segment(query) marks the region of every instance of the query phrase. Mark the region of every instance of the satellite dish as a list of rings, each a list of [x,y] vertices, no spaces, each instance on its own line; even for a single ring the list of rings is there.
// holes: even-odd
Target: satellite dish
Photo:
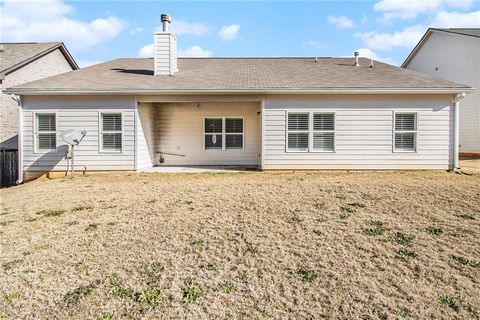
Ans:
[[[73,130],[71,128],[70,130],[66,130],[61,133],[61,137],[63,141],[67,143],[69,146],[69,150],[66,157],[67,161],[67,174],[68,176],[69,166],[69,160],[71,160],[71,172],[72,178],[74,175],[74,146],[79,145],[82,140],[85,136],[86,135],[86,131]]]
[[[86,131],[70,130],[66,130],[61,133],[61,137],[63,141],[70,145],[78,145],[84,137],[86,135]]]

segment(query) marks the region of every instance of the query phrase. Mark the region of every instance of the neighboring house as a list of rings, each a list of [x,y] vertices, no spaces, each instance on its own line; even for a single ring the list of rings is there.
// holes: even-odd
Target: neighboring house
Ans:
[[[450,169],[457,165],[455,113],[461,93],[470,91],[469,87],[379,62],[361,58],[356,66],[353,58],[176,58],[176,37],[168,31],[168,19],[164,17],[164,31],[154,33],[154,59],[119,59],[7,89],[8,93],[22,96],[21,165],[27,176],[66,169],[65,155],[67,148],[60,138],[60,133],[67,129],[87,130],[87,134],[74,153],[79,168],[92,171],[141,170],[157,165],[183,166],[198,165],[232,165],[255,166],[265,170],[278,169]]]
[[[48,43],[0,43],[0,89],[2,90],[6,88],[78,69],[77,65],[63,43],[57,42],[50,42]],[[19,105],[11,96],[1,93],[0,118],[0,148],[4,147],[13,149],[17,148],[18,120],[17,110]]]
[[[467,28],[441,29],[430,28],[426,33],[404,62],[402,67],[419,72],[471,86],[476,90],[467,96],[461,101],[460,114],[460,153],[480,155],[480,28]]]

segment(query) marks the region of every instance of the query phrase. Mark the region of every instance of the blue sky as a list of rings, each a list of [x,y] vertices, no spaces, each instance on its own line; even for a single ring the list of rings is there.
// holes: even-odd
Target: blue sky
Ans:
[[[121,57],[150,57],[153,30],[160,25],[160,13],[169,13],[173,20],[171,28],[177,35],[180,56],[246,57],[261,56],[350,56],[358,49],[362,55],[400,65],[428,27],[480,27],[480,2],[469,0],[460,1],[444,0],[423,0],[335,1],[295,2],[280,1],[216,2],[126,1],[69,1],[53,0],[21,1],[1,0],[1,42],[36,41],[64,41],[81,66]]]

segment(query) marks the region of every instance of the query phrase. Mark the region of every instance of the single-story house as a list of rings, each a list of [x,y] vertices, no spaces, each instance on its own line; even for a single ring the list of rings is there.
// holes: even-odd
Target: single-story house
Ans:
[[[155,166],[191,166],[230,165],[255,166],[263,170],[286,169],[451,169],[458,166],[458,105],[463,93],[470,91],[470,87],[364,58],[187,58],[177,58],[176,36],[168,31],[169,17],[162,14],[163,30],[154,34],[154,59],[119,59],[10,88],[6,92],[21,96],[21,171],[27,174],[66,170],[66,147],[59,137],[62,131],[68,129],[86,130],[87,134],[74,153],[79,169],[90,171],[141,170]]]
[[[450,28],[446,29],[430,28],[415,47],[402,65],[405,68],[437,77],[471,86],[475,89],[462,101],[459,113],[460,131],[459,130],[460,153],[473,156],[480,156],[480,60],[479,56],[480,48],[480,28]]]
[[[0,89],[3,89],[47,77],[78,69],[78,66],[73,58],[63,43],[59,42],[46,42],[42,43],[32,42],[26,43],[0,43]],[[13,149],[17,149],[18,123],[18,104],[8,95],[0,92],[1,105],[0,110],[0,148]]]

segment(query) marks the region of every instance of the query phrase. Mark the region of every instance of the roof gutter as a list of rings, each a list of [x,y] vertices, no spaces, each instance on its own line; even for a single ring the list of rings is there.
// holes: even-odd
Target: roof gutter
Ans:
[[[29,95],[129,95],[152,94],[167,94],[171,95],[180,94],[268,94],[456,94],[466,92],[471,92],[475,89],[466,87],[458,88],[374,88],[370,89],[364,88],[345,88],[337,89],[333,88],[317,89],[292,88],[278,89],[222,89],[190,89],[156,90],[147,89],[143,90],[122,89],[110,90],[86,89],[79,90],[73,89],[59,89],[21,88],[13,88],[5,89],[4,93],[8,94]]]

